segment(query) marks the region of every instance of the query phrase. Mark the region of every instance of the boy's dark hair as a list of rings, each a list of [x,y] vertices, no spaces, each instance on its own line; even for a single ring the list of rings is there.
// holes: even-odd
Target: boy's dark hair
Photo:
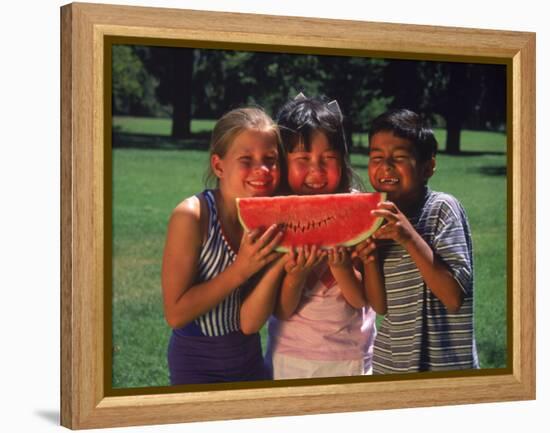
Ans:
[[[369,140],[369,144],[374,135],[379,132],[391,132],[398,137],[409,140],[413,145],[419,161],[426,162],[435,156],[437,151],[437,141],[432,131],[420,116],[416,113],[407,109],[394,109],[386,112],[374,119],[368,132]]]
[[[339,108],[330,107],[327,98],[309,98],[301,96],[287,102],[279,111],[276,120],[279,127],[282,144],[286,154],[291,152],[302,143],[306,151],[310,151],[313,137],[315,133],[322,132],[326,136],[330,146],[341,154],[343,167],[340,184],[337,192],[347,192],[352,188],[363,189],[361,179],[352,171],[343,125],[343,118]],[[287,180],[283,179],[282,184],[284,188],[288,188]]]

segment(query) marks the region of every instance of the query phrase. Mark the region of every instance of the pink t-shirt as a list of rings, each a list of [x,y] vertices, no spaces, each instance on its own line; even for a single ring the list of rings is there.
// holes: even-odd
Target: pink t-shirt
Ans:
[[[365,369],[369,368],[375,333],[375,312],[370,308],[364,309],[357,309],[349,305],[343,296],[327,264],[323,263],[311,272],[305,284],[300,302],[296,311],[288,320],[279,320],[272,316],[268,325],[269,341],[268,353],[279,353],[303,359],[316,360],[360,360],[365,358]]]

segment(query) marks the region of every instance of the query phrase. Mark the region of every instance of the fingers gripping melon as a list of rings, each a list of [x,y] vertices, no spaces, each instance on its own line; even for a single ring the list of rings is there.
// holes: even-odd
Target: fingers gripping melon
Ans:
[[[240,222],[246,230],[252,230],[257,228],[264,230],[274,224],[278,224],[285,231],[277,251],[286,251],[290,248],[307,245],[316,245],[323,248],[329,248],[335,246],[352,246],[369,237],[382,223],[383,218],[371,216],[370,211],[376,208],[378,203],[385,200],[385,193],[351,193],[347,194],[338,194],[244,198],[237,199],[237,205]]]

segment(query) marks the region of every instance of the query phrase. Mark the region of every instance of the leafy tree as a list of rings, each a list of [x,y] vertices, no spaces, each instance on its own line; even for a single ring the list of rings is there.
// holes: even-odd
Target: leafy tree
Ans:
[[[355,57],[344,57],[322,56],[320,60],[324,78],[323,87],[328,96],[337,100],[344,115],[344,123],[348,144],[352,145],[352,133],[366,130],[372,119],[385,110],[390,98],[384,98],[381,92],[381,86],[386,62],[378,59]]]
[[[153,115],[161,109],[155,95],[155,89],[158,83],[150,74],[148,74],[141,59],[136,52],[136,47],[123,45],[114,45],[112,49],[112,110],[114,115]]]
[[[225,110],[241,105],[258,104],[275,117],[281,106],[289,99],[301,92],[309,96],[323,96],[337,100],[344,114],[349,143],[351,144],[352,131],[365,130],[369,121],[385,109],[390,99],[382,97],[380,88],[385,62],[381,60],[362,58],[289,54],[201,50],[195,70],[194,84],[195,115],[211,112],[217,117]]]
[[[194,61],[192,95],[192,112],[194,117],[201,118],[218,118],[223,111],[223,93],[225,89],[223,85],[223,66],[224,52],[217,50],[196,50],[194,56]]]
[[[190,118],[217,118],[228,110],[239,106],[258,104],[274,116],[283,103],[301,91],[308,95],[324,96],[338,101],[344,115],[347,138],[351,145],[352,132],[365,131],[373,118],[391,106],[410,108],[431,119],[442,119],[447,131],[447,152],[456,153],[460,151],[460,130],[466,126],[480,128],[502,128],[505,123],[506,74],[504,66],[445,62],[390,60],[356,57],[311,55],[161,47],[129,46],[114,46],[113,51],[113,113],[118,114],[149,115],[172,115],[172,137],[183,138],[190,136]]]
[[[301,91],[307,94],[318,94],[322,84],[318,76],[318,63],[315,56],[255,52],[248,52],[224,50],[202,50],[198,52],[198,60],[195,67],[193,96],[194,104],[194,115],[199,116],[211,116],[218,117],[229,109],[245,105],[259,105],[274,116],[283,103]]]
[[[261,73],[258,79],[257,88],[261,91],[252,102],[258,102],[275,116],[281,107],[289,100],[295,97],[298,93],[303,92],[306,96],[318,95],[322,93],[323,81],[321,74],[318,56],[308,55],[286,54],[265,54],[256,59],[255,70]]]
[[[501,65],[489,65],[452,62],[440,62],[391,60],[386,70],[383,86],[384,95],[393,95],[392,107],[403,107],[412,109],[429,118],[439,115],[444,119],[447,132],[446,151],[452,154],[460,152],[460,133],[464,126],[490,128],[496,128],[505,123],[506,115],[506,74],[505,67]]]

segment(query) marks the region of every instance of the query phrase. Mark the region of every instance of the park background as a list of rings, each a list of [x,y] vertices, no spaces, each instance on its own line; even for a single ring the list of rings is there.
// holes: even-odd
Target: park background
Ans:
[[[0,224],[3,267],[0,275],[4,308],[0,318],[4,348],[0,366],[3,372],[3,386],[6,402],[0,425],[7,431],[59,432],[60,358],[59,242],[60,200],[59,177],[59,106],[59,8],[66,1],[42,0],[25,2],[4,2],[1,8],[5,21],[0,33],[6,42],[3,48],[3,58],[9,66],[0,69],[0,78],[3,86],[3,153],[0,172],[3,200]],[[537,32],[537,143],[538,223],[537,232],[537,307],[537,400],[315,415],[109,429],[99,430],[106,433],[132,432],[229,433],[268,433],[316,431],[329,432],[352,429],[367,429],[415,432],[440,432],[443,425],[446,432],[459,433],[489,429],[505,433],[521,431],[527,427],[534,431],[547,420],[550,401],[550,374],[544,367],[550,363],[550,356],[545,333],[550,324],[545,308],[550,302],[548,287],[550,279],[545,271],[550,255],[544,244],[550,242],[550,230],[544,222],[549,211],[544,199],[549,182],[546,178],[545,163],[550,157],[550,147],[546,145],[544,124],[550,116],[550,90],[547,78],[550,74],[550,34],[544,2],[529,0],[514,2],[467,0],[445,4],[434,0],[394,0],[389,8],[383,3],[349,1],[327,2],[284,0],[276,2],[260,2],[253,0],[119,0],[119,4],[345,19],[355,20],[516,30]],[[105,0],[95,0],[96,3],[110,3]],[[22,309],[22,300],[29,300]]]
[[[170,331],[163,318],[160,273],[166,227],[171,211],[181,200],[203,190],[204,174],[209,163],[208,152],[210,134],[216,119],[229,109],[258,104],[274,117],[281,106],[299,92],[336,99],[341,108],[353,166],[369,189],[367,171],[368,128],[375,117],[390,108],[406,107],[422,114],[433,126],[440,145],[436,173],[429,182],[432,189],[454,194],[465,207],[471,226],[474,249],[475,277],[475,329],[481,369],[505,367],[507,359],[506,294],[506,67],[502,65],[242,51],[117,44],[112,46],[112,234],[113,276],[112,280],[113,388],[125,388],[169,385],[166,354]],[[260,331],[265,348],[266,330]]]

